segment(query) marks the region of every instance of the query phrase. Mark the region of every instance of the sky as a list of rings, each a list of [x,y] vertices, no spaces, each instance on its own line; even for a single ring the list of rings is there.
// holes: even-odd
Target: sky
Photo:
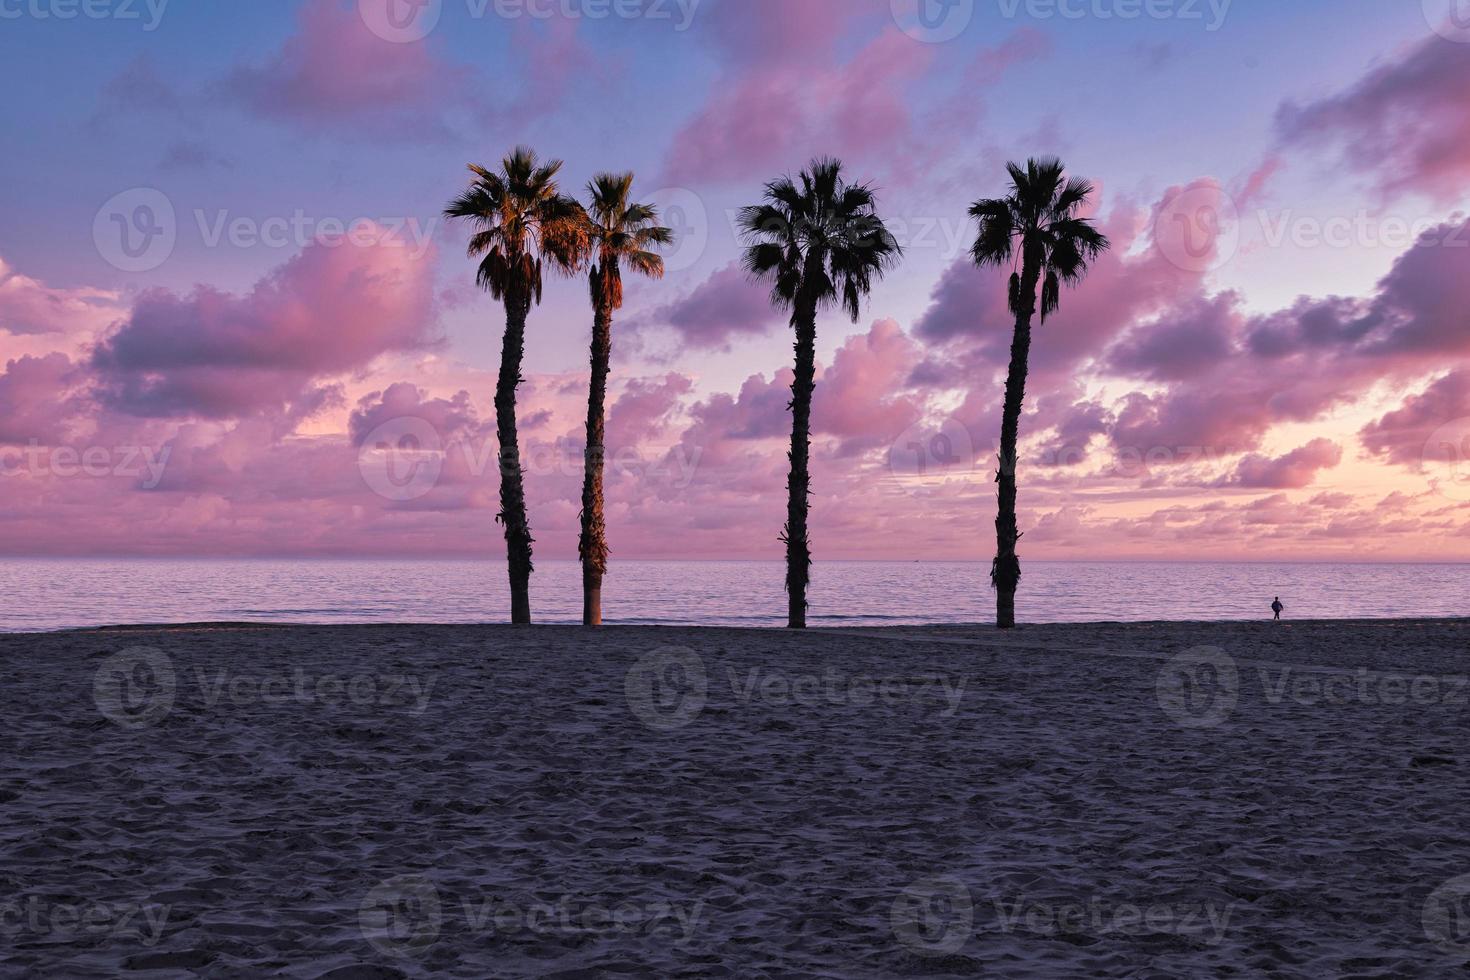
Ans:
[[[518,143],[563,162],[561,188],[580,197],[594,173],[635,171],[634,190],[678,232],[663,279],[631,281],[616,323],[609,425],[608,524],[613,558],[778,559],[785,506],[792,340],[786,320],[741,270],[733,212],[819,154],[840,157],[851,180],[869,182],[905,253],[852,321],[833,311],[819,319],[812,537],[818,559],[987,559],[993,552],[995,454],[1011,330],[1003,273],[971,264],[969,203],[1005,193],[1006,161],[1053,154],[1098,186],[1088,212],[1114,244],[1035,335],[1020,464],[1022,559],[1470,561],[1470,9],[1457,0],[696,0],[260,0],[247,4],[141,0],[0,0],[0,128],[0,555],[493,557],[501,555],[493,403],[504,311],[475,285],[467,229],[441,218],[473,162],[493,166]],[[585,277],[552,279],[530,321],[519,414],[538,557],[576,558],[591,315]]]

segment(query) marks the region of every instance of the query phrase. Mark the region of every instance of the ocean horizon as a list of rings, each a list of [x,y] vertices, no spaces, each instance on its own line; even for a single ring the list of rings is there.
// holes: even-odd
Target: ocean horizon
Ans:
[[[288,559],[78,559],[0,558],[0,632],[40,632],[114,625],[225,622],[300,624],[395,623],[501,623],[509,620],[509,594],[502,560]],[[1272,599],[1281,595],[1288,619],[1458,618],[1470,610],[1470,563],[1195,562],[1191,561],[1028,561],[1017,605],[1022,623],[1233,621],[1269,618]],[[624,560],[613,564],[603,595],[608,625],[693,625],[771,628],[785,626],[784,562],[752,560]],[[831,627],[994,622],[994,601],[985,561],[819,561],[813,569],[810,624]],[[539,561],[532,582],[532,613],[541,624],[579,624],[581,615],[581,571],[577,561]]]

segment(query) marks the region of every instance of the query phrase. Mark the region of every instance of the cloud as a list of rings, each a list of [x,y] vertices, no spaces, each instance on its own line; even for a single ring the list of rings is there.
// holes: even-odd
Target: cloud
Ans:
[[[376,391],[362,397],[348,420],[349,439],[354,447],[362,447],[373,432],[383,426],[404,419],[415,419],[427,422],[444,442],[478,433],[480,426],[477,412],[467,391],[460,391],[450,398],[432,398],[423,390],[411,383],[399,382],[380,392]]]
[[[706,34],[725,60],[743,66],[767,66],[793,62],[806,64],[826,60],[832,55],[837,41],[860,21],[875,19],[888,13],[881,0],[805,0],[797,4],[786,0],[716,0],[708,12],[709,29]]]
[[[1080,361],[1096,356],[1111,340],[1142,317],[1199,294],[1204,274],[1173,265],[1157,247],[1134,248],[1143,238],[1144,218],[1128,201],[1122,201],[1101,225],[1114,247],[1096,260],[1087,277],[1077,288],[1065,290],[1060,311],[1043,324],[1034,324],[1033,370],[1044,376],[1069,376]],[[954,262],[934,289],[930,305],[915,326],[916,336],[932,345],[956,342],[979,362],[997,367],[1008,363],[1015,318],[1007,308],[1008,270],[978,269],[966,254]],[[963,373],[970,374],[973,366],[965,365]]]
[[[1268,489],[1300,489],[1309,486],[1314,482],[1319,471],[1335,467],[1340,464],[1343,454],[1342,447],[1328,438],[1319,438],[1281,457],[1275,458],[1252,454],[1241,461],[1231,482],[1235,485],[1247,488]]]
[[[121,312],[121,300],[116,292],[91,288],[65,289],[53,288],[20,273],[0,258],[0,332],[18,335],[65,334],[98,330]]]
[[[716,393],[690,407],[691,424],[682,435],[680,443],[691,449],[697,449],[712,463],[726,463],[736,459],[748,459],[752,454],[764,456],[750,443],[761,440],[789,437],[791,425],[788,410],[794,373],[790,368],[780,369],[769,381],[762,375],[748,377],[737,394]]]
[[[68,421],[83,413],[86,406],[72,392],[84,378],[75,364],[63,354],[55,353],[42,357],[26,356],[8,362],[5,372],[0,375],[0,444],[24,445],[34,442],[44,445],[53,445],[64,439]]]
[[[1425,232],[1411,249],[1397,258],[1372,295],[1363,299],[1327,298],[1319,300],[1302,299],[1285,311],[1253,321],[1247,341],[1252,352],[1272,359],[1310,352],[1339,357],[1357,373],[1368,361],[1380,369],[1431,367],[1446,357],[1470,354],[1470,331],[1465,330],[1465,309],[1470,308],[1470,281],[1464,274],[1466,260],[1470,257],[1470,222],[1455,220]]]
[[[813,404],[813,428],[816,433],[839,438],[838,456],[849,456],[874,448],[886,447],[923,414],[919,397],[907,390],[909,378],[920,357],[919,346],[903,332],[895,320],[875,320],[867,334],[850,337],[835,353],[831,366],[821,374]]]
[[[674,136],[664,180],[676,184],[697,181],[732,180],[795,169],[814,156],[821,154],[858,157],[904,142],[911,127],[911,100],[905,97],[908,86],[922,74],[933,53],[892,27],[878,36],[844,64],[828,67],[816,60],[773,66],[762,64],[742,68],[719,83],[707,104]]]
[[[685,296],[639,317],[633,324],[635,329],[664,325],[674,329],[683,347],[708,350],[729,349],[734,340],[763,335],[784,322],[784,317],[771,305],[769,287],[752,281],[738,261],[725,266]]]
[[[1143,453],[1166,448],[1182,458],[1191,446],[1217,454],[1252,451],[1277,423],[1314,421],[1334,408],[1352,403],[1385,378],[1409,383],[1470,352],[1464,310],[1470,307],[1470,280],[1463,275],[1464,257],[1470,254],[1470,223],[1454,220],[1428,232],[1396,262],[1368,297],[1303,298],[1273,313],[1249,314],[1243,296],[1233,291],[1208,293],[1204,273],[1186,271],[1161,257],[1162,249],[1146,238],[1143,249],[1133,248],[1126,216],[1116,212],[1106,225],[1119,244],[1078,289],[1064,294],[1061,313],[1033,335],[1031,390],[1054,390],[1079,373],[1094,373],[1127,387],[1107,405],[1108,435],[1116,449]],[[1001,291],[1004,279],[958,263],[943,277],[915,331],[932,348],[917,373],[926,382],[967,388],[959,419],[980,424],[994,415],[1000,392],[998,372],[1009,356],[1010,320]],[[1206,190],[1219,182],[1195,182],[1186,187]]]
[[[1369,176],[1385,196],[1416,190],[1446,201],[1462,198],[1470,171],[1470,102],[1464,95],[1470,88],[1470,61],[1463,46],[1435,37],[1416,46],[1401,58],[1379,66],[1343,92],[1306,104],[1288,103],[1280,108],[1275,125],[1282,144],[1291,147],[1324,147],[1336,150],[1342,165]]]
[[[1107,369],[1122,375],[1164,381],[1175,381],[1197,376],[1232,355],[1231,339],[1239,333],[1239,294],[1225,291],[1212,297],[1193,296],[1114,346],[1108,354]]]
[[[306,0],[299,12],[296,32],[263,62],[236,66],[221,79],[214,89],[259,117],[286,123],[314,133],[329,130],[340,136],[368,139],[399,138],[408,130],[418,139],[454,143],[468,127],[518,129],[554,113],[584,86],[606,83],[612,69],[599,58],[599,51],[580,39],[577,17],[489,19],[509,35],[508,58],[495,82],[484,81],[471,66],[452,63],[438,56],[427,39],[400,43],[379,38],[359,15],[355,3],[345,7],[336,0]]]
[[[248,295],[234,296],[203,285],[186,297],[156,288],[140,295],[128,319],[103,339],[90,357],[101,399],[112,409],[144,417],[234,418],[261,411],[282,412],[321,400],[320,381],[365,366],[381,354],[425,348],[433,343],[432,255],[418,255],[384,236],[376,245],[315,243],[261,280]]]
[[[1435,432],[1452,423],[1470,418],[1470,368],[1460,367],[1434,380],[1423,393],[1405,398],[1399,408],[1370,423],[1358,435],[1367,451],[1391,463],[1416,467],[1422,464],[1428,452],[1434,451],[1430,441]]]
[[[658,378],[633,378],[625,382],[621,393],[608,411],[606,443],[612,452],[625,448],[643,445],[664,431],[683,407],[683,398],[693,391],[693,382],[685,375],[672,372]],[[585,446],[585,434],[582,441]]]
[[[920,43],[897,28],[890,4],[879,0],[751,0],[723,0],[712,11],[714,46],[722,68],[703,106],[682,126],[672,143],[661,180],[671,184],[762,179],[794,170],[817,155],[866,160],[864,176],[880,178],[887,187],[921,185],[928,192],[944,186],[968,169],[975,152],[965,141],[979,137],[984,95],[1013,67],[1044,57],[1052,49],[1048,36],[1029,27],[1012,32],[993,47],[977,49]]]
[[[262,64],[237,66],[220,84],[226,94],[260,116],[301,125],[395,132],[404,121],[416,124],[416,131],[443,125],[435,123],[447,106],[463,103],[469,75],[465,69],[442,63],[433,56],[425,42],[393,43],[375,35],[352,4],[349,9],[335,0],[306,0],[298,15],[298,31]]]

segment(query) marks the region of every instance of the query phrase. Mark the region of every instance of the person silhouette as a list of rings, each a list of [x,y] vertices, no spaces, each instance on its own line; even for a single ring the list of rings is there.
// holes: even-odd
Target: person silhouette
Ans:
[[[1278,621],[1281,620],[1282,612],[1284,611],[1284,607],[1278,595],[1273,602],[1271,607],[1274,613],[1274,619]]]

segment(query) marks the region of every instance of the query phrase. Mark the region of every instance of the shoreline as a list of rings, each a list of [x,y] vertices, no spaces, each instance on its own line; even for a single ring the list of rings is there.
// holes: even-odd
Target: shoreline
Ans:
[[[1246,627],[1256,625],[1272,628],[1309,627],[1362,627],[1470,624],[1470,616],[1417,616],[1411,617],[1284,619],[1278,622],[1270,619],[1100,620],[1021,623],[1013,630],[1001,631],[992,623],[926,623],[902,625],[870,625],[810,626],[806,631],[793,631],[781,626],[753,626],[703,625],[695,623],[607,623],[593,630],[576,623],[536,623],[520,626],[504,622],[326,622],[210,621],[167,623],[125,623],[31,631],[0,631],[0,637],[32,637],[119,633],[300,630],[435,629],[511,630],[515,631],[560,630],[591,633],[636,630],[684,630],[801,636],[855,633],[879,635],[900,632],[969,631],[999,639],[1021,635],[1034,630],[1085,630],[1093,628],[1153,629],[1175,627]]]
[[[460,564],[437,562],[412,573],[392,563],[285,564],[258,562],[241,566],[169,563],[150,571],[111,565],[8,566],[8,608],[0,610],[0,631],[38,632],[80,628],[209,623],[330,625],[367,623],[489,625],[510,620],[504,577]],[[1100,563],[1080,571],[1058,564],[1036,567],[1017,611],[1023,623],[1258,621],[1269,618],[1272,596],[1282,595],[1289,620],[1455,618],[1470,610],[1470,580],[1458,566],[1328,566],[1202,565],[1185,575],[1181,566]],[[819,629],[922,627],[940,623],[971,627],[995,622],[995,600],[986,577],[932,563],[838,563],[814,578],[808,624]],[[606,593],[605,620],[617,625],[785,629],[787,602],[780,563],[747,568],[747,563],[700,563],[696,565],[627,564]],[[533,617],[539,625],[576,626],[583,620],[581,572],[576,562],[547,566],[534,588]]]

